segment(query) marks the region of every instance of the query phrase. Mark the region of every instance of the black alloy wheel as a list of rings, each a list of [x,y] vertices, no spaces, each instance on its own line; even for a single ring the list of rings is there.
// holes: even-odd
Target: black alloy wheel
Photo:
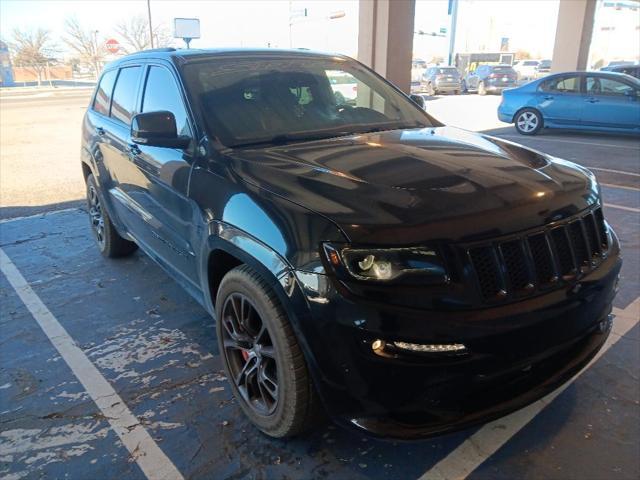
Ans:
[[[88,187],[87,198],[91,227],[97,242],[100,250],[104,250],[105,246],[105,231],[103,214],[99,195],[94,185],[90,184]]]
[[[241,293],[236,292],[228,296],[222,309],[223,343],[232,381],[233,381],[245,402],[254,409],[256,413],[264,416],[272,414],[277,407],[279,390],[278,379],[278,367],[273,343],[267,327],[260,317],[250,299]]]

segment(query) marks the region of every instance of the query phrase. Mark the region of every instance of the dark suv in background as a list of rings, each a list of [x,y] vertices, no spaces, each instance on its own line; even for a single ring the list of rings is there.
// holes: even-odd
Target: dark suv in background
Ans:
[[[506,88],[511,88],[517,86],[517,73],[510,65],[479,65],[475,71],[469,73],[463,81],[463,90],[467,92],[476,92],[480,95],[485,95],[488,93],[500,93]]]
[[[255,50],[166,50],[124,56],[106,67],[83,121],[81,166],[86,180],[89,215],[97,246],[105,257],[127,256],[139,246],[196,299],[216,320],[218,348],[233,392],[246,415],[260,429],[273,437],[291,436],[311,426],[323,408],[336,421],[377,435],[410,438],[441,433],[504,415],[548,393],[584,367],[604,343],[621,263],[617,238],[604,219],[598,182],[586,168],[499,139],[442,125],[374,72],[347,57],[303,51]],[[336,94],[346,77],[358,88],[354,102]]]
[[[455,67],[429,67],[423,75],[421,81],[421,91],[426,93],[431,96],[446,92],[447,93],[453,93],[457,95],[462,91],[461,81],[461,77],[458,71]]]

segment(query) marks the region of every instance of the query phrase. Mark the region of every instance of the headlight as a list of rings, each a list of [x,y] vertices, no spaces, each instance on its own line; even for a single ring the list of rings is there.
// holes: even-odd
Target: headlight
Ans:
[[[450,280],[447,275],[442,257],[435,249],[421,247],[380,249],[376,248],[360,248],[352,246],[341,246],[330,244],[324,244],[324,250],[329,262],[338,276],[365,281],[382,282],[394,282],[430,284],[446,283]]]

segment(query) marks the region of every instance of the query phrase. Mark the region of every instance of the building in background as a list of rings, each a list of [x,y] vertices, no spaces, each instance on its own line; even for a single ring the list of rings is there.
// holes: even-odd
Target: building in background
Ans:
[[[596,69],[606,66],[611,62],[640,62],[640,2],[631,0],[600,0],[597,7],[591,45],[589,55],[589,67]]]
[[[7,86],[14,86],[14,79],[10,56],[8,47],[6,43],[0,41],[0,86],[4,87]]]

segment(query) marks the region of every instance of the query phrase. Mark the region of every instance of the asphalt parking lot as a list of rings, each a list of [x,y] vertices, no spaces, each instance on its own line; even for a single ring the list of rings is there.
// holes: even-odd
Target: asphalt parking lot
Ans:
[[[112,262],[102,258],[93,244],[81,198],[84,190],[78,164],[79,124],[88,95],[76,92],[39,97],[2,99],[2,150],[0,158],[0,266],[0,477],[8,479],[39,478],[107,479],[112,478],[266,479],[270,478],[395,479],[491,478],[496,479],[637,479],[640,475],[640,256],[640,138],[559,132],[524,138],[494,118],[499,97],[460,96],[429,98],[427,110],[445,123],[500,136],[592,168],[603,185],[605,215],[620,237],[625,260],[615,307],[614,330],[602,354],[571,383],[529,407],[484,426],[429,440],[408,443],[376,440],[326,424],[314,432],[292,440],[271,440],[257,432],[243,417],[228,388],[219,358],[213,320],[143,253]],[[28,118],[45,137],[48,147],[24,130]]]

